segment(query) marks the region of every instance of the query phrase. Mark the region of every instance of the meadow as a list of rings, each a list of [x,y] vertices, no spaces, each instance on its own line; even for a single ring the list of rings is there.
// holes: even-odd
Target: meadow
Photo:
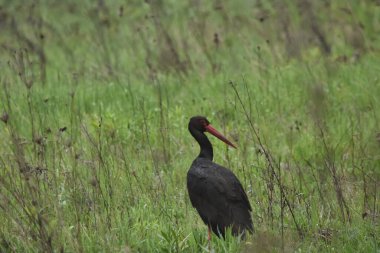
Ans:
[[[228,235],[225,241],[212,237],[212,252],[380,252],[380,2],[375,0],[351,1],[272,0],[264,1],[135,0],[121,1],[56,1],[50,0],[14,1],[1,0],[0,9],[0,252],[208,252],[206,227],[189,201],[186,185],[186,173],[199,151],[198,145],[187,130],[188,120],[195,115],[206,115],[210,122],[238,146],[233,150],[210,136],[214,148],[214,161],[229,168],[238,176],[251,202],[255,233],[244,240]]]

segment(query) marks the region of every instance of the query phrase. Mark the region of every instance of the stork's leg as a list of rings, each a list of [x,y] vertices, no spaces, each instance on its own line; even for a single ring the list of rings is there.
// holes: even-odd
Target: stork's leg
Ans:
[[[211,228],[209,224],[208,226],[208,247],[210,253],[211,251]]]

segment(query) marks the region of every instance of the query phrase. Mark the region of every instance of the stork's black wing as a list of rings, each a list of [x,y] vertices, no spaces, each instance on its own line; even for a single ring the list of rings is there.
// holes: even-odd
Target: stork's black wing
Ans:
[[[229,170],[204,158],[197,158],[193,163],[187,175],[187,184],[190,198],[192,205],[196,208],[202,219],[208,225],[210,225],[214,233],[218,235],[221,234],[224,238],[224,232],[227,227],[231,227],[232,233],[236,235],[247,231],[253,232],[253,226],[250,214],[251,208],[248,198],[241,184],[235,175]]]

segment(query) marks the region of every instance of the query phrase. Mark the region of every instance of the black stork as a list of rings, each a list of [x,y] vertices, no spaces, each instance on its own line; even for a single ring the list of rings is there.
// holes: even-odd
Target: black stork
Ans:
[[[230,141],[210,125],[209,121],[204,116],[195,116],[190,119],[188,127],[191,134],[200,145],[200,152],[197,158],[193,162],[187,174],[187,185],[190,199],[193,207],[195,207],[204,223],[208,226],[208,239],[210,242],[211,236],[211,229],[219,238],[220,234],[224,239],[226,230],[229,226],[233,235],[245,235],[246,231],[253,233],[253,226],[250,213],[252,209],[246,194],[241,184],[232,171],[224,167],[213,162],[213,147],[205,133],[207,132],[213,135],[230,146],[236,148]]]

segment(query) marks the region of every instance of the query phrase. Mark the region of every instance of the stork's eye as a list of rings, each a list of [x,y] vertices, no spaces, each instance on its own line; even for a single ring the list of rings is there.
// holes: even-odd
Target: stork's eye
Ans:
[[[200,122],[202,126],[207,126],[207,124],[206,120],[202,119],[200,119]]]

